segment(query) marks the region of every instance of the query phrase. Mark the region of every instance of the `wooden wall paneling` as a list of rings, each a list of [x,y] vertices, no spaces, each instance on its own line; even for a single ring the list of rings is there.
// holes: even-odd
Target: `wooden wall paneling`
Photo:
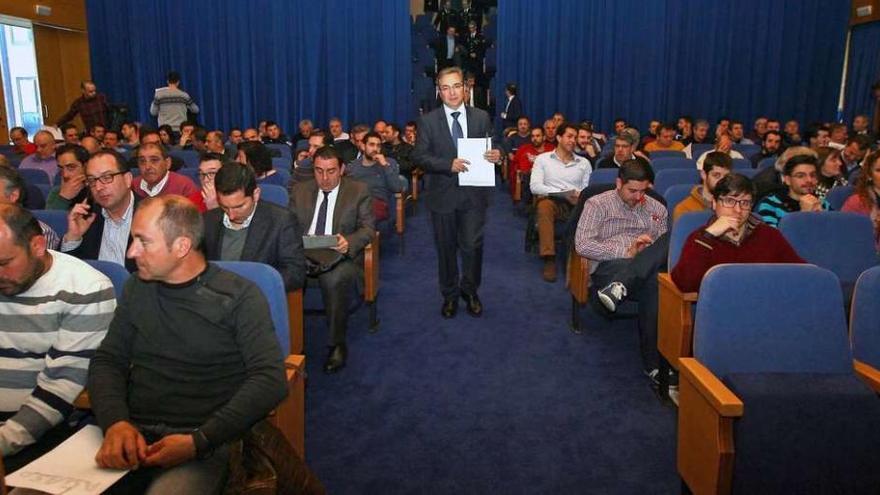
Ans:
[[[28,19],[36,23],[62,27],[82,31],[87,31],[85,0],[0,0],[0,14]],[[52,8],[52,14],[48,16],[36,15],[35,8],[37,4]]]
[[[880,20],[880,0],[852,0],[851,9],[850,25],[852,26]],[[871,11],[870,15],[860,17],[857,11],[861,8],[866,8],[870,7]]]
[[[46,110],[44,117],[45,123],[51,125],[68,109],[71,102],[81,95],[80,82],[91,78],[87,34],[35,25],[34,36],[42,102]],[[82,120],[77,116],[74,122],[82,128]]]

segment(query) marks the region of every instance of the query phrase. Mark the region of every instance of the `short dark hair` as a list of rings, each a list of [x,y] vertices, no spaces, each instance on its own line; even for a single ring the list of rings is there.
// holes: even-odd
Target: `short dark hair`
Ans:
[[[567,129],[573,129],[577,135],[578,127],[574,123],[566,121],[562,123],[557,127],[556,132],[556,136],[562,136]]]
[[[337,150],[332,146],[324,146],[316,150],[313,159],[314,163],[319,158],[326,160],[335,158],[341,169],[343,162]]]
[[[847,145],[854,143],[858,143],[859,150],[865,150],[869,148],[871,143],[870,139],[868,136],[861,134],[856,134],[852,136],[847,140]]]
[[[624,183],[631,181],[648,181],[653,184],[654,180],[654,172],[648,161],[641,157],[637,157],[625,161],[620,167],[618,173],[618,178]]]
[[[364,144],[370,138],[374,138],[379,139],[381,145],[382,139],[382,138],[378,133],[374,131],[371,131],[364,135],[363,140]]]
[[[182,122],[181,123],[179,127],[181,129],[184,127],[190,126],[195,128],[197,126],[196,122],[190,120],[186,120]]]
[[[2,181],[2,193],[7,196],[12,194],[15,190],[19,191],[19,204],[23,200],[26,193],[26,182],[16,168],[2,166],[4,167],[0,167],[0,181]]]
[[[233,162],[224,164],[216,173],[214,181],[215,189],[218,194],[228,195],[240,190],[244,192],[245,196],[252,197],[257,186],[256,179],[256,175],[254,169],[249,165]]]
[[[185,197],[173,194],[146,198],[140,203],[138,210],[143,209],[155,202],[162,204],[162,211],[156,221],[166,240],[166,246],[170,249],[175,239],[179,237],[187,237],[191,239],[194,249],[200,250],[204,239],[204,226],[202,216],[194,203]]]
[[[756,195],[756,188],[752,180],[745,176],[737,173],[732,173],[719,180],[712,193],[714,199],[718,199],[726,195],[748,194],[754,199]]]
[[[28,136],[28,131],[23,127],[17,126],[10,129],[10,135],[15,132],[21,132],[26,139]]]
[[[69,153],[73,153],[77,161],[78,161],[84,165],[88,160],[90,156],[89,152],[82,146],[75,144],[65,144],[56,148],[55,156],[57,161],[63,154]]]
[[[766,142],[768,137],[774,135],[780,138],[781,139],[782,137],[780,131],[770,130],[763,135],[762,142]]]
[[[12,241],[18,246],[27,249],[28,245],[32,238],[38,235],[43,235],[43,231],[38,221],[31,212],[17,204],[2,204],[0,207],[0,218],[9,227],[12,234]]]
[[[702,168],[704,172],[708,174],[714,167],[724,168],[731,170],[733,166],[732,158],[726,153],[716,151],[712,151],[706,155],[705,159],[704,159]]]
[[[658,131],[658,134],[664,130],[670,130],[674,132],[678,130],[677,129],[675,125],[671,123],[667,122],[666,123],[662,123]]]
[[[505,86],[505,90],[509,92],[513,95],[517,94],[518,89],[516,84],[511,82],[508,82]]]
[[[197,127],[192,134],[192,136],[193,140],[197,140],[201,142],[205,142],[207,138],[208,131],[201,127]]]
[[[805,155],[797,155],[788,159],[783,168],[782,174],[789,177],[795,168],[800,165],[812,165],[818,172],[818,161],[816,156],[803,154]]]
[[[248,164],[252,166],[254,170],[257,174],[261,175],[269,171],[273,168],[271,153],[268,148],[263,143],[256,141],[243,141],[238,145],[238,149],[244,153]]]
[[[127,160],[118,152],[114,150],[107,149],[103,149],[94,153],[89,159],[90,160],[104,156],[112,156],[116,163],[118,172],[129,172],[129,168]],[[158,147],[162,148],[161,146]]]
[[[76,130],[79,133],[78,127],[74,124],[72,123],[65,123],[67,124],[63,124],[60,128],[62,135],[65,134],[67,130],[72,128]]]
[[[167,81],[170,83],[179,83],[180,81],[180,74],[176,71],[171,70],[167,74]]]

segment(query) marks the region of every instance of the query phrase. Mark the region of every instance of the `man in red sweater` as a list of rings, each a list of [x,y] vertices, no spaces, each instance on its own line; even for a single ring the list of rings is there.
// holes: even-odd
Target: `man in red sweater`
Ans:
[[[755,188],[750,178],[737,174],[730,174],[717,183],[713,192],[712,208],[715,214],[706,225],[691,233],[684,245],[680,259],[671,272],[671,278],[682,292],[697,292],[704,274],[713,266],[725,263],[805,263],[778,230],[767,225],[756,216],[751,214]]]
[[[180,195],[188,198],[201,192],[193,181],[187,177],[170,171],[172,160],[163,146],[159,144],[149,143],[142,143],[139,147],[137,153],[137,163],[142,175],[133,180],[131,187],[136,196],[142,198],[173,194]]]

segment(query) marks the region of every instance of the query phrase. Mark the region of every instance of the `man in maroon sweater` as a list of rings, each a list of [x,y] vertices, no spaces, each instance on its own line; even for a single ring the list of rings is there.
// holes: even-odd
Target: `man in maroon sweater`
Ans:
[[[192,180],[185,176],[170,171],[172,161],[166,150],[162,145],[153,143],[142,143],[139,147],[137,153],[137,162],[141,175],[133,180],[131,187],[136,196],[142,198],[173,194],[179,195],[189,198],[200,194],[200,190]]]
[[[671,278],[682,292],[697,292],[704,274],[713,266],[725,263],[805,263],[778,230],[768,226],[756,216],[751,214],[755,189],[751,180],[739,174],[730,174],[717,183],[713,192],[712,207],[715,213],[706,225],[691,233],[684,245],[680,259],[671,272]]]

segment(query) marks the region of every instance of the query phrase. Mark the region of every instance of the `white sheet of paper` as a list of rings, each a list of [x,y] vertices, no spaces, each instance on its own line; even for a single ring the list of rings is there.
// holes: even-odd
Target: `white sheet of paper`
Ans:
[[[468,170],[458,174],[459,186],[495,187],[495,165],[485,159],[483,155],[491,148],[491,138],[459,138],[457,144],[457,157],[469,161]]]
[[[96,464],[94,456],[103,443],[103,435],[99,427],[91,425],[82,429],[49,452],[6,477],[6,485],[31,489],[51,494],[78,495],[90,495],[102,493],[128,472],[127,470],[103,469]]]

